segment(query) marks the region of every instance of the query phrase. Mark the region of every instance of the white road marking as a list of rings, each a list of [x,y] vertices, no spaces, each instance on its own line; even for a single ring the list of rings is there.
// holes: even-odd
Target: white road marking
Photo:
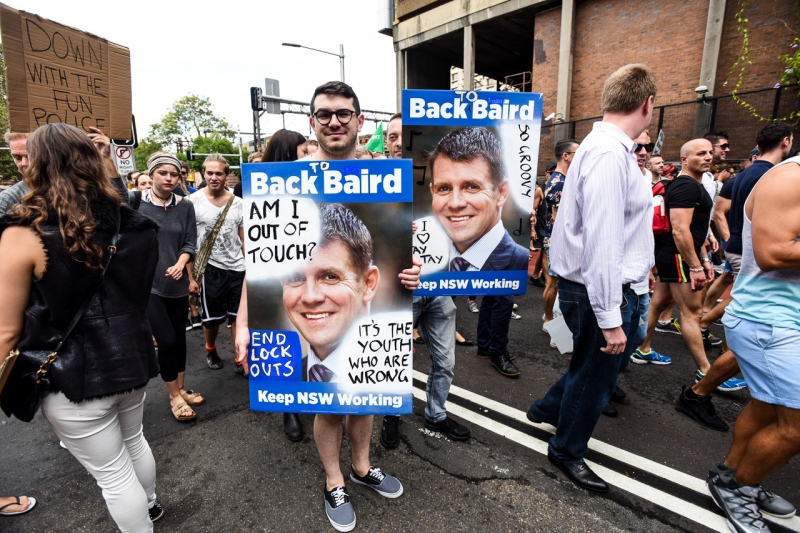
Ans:
[[[729,531],[725,518],[657,489],[587,460],[587,464],[602,478],[608,483],[708,527],[722,531]],[[588,448],[695,491],[705,496],[709,496],[705,481],[596,439],[590,439]],[[447,411],[542,454],[547,455],[547,443],[462,407],[446,402]],[[466,399],[480,406],[554,434],[556,429],[548,424],[532,424],[527,418],[526,413],[491,399],[456,386],[451,386],[450,394]],[[763,515],[766,520],[800,533],[800,517],[795,516],[790,519],[781,519]],[[425,391],[415,387],[413,391],[415,397],[423,402],[427,401]],[[414,370],[414,378],[423,382],[427,381],[428,375]]]

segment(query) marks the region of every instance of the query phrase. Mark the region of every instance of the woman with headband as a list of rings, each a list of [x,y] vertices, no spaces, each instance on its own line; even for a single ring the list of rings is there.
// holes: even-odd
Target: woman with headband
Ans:
[[[147,314],[158,349],[158,358],[161,376],[168,390],[171,411],[176,420],[183,422],[194,419],[196,415],[192,407],[201,405],[206,401],[201,394],[184,387],[186,359],[186,331],[185,326],[188,306],[189,280],[185,272],[186,264],[192,260],[196,251],[196,224],[194,208],[191,202],[173,192],[180,182],[181,163],[174,155],[164,152],[155,152],[148,161],[148,173],[153,182],[152,188],[142,191],[138,210],[158,223],[159,259],[148,305]]]

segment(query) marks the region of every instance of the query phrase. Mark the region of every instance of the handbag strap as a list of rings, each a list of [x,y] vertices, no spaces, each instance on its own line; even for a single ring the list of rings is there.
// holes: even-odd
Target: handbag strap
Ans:
[[[229,199],[215,224],[195,256],[192,266],[192,274],[198,284],[203,276],[215,242],[221,228],[226,218],[227,214],[235,199],[235,195],[231,194]]]
[[[118,212],[116,219],[116,227],[110,243],[107,248],[107,252],[101,273],[97,277],[90,288],[87,295],[79,308],[76,312],[68,326],[65,333],[53,352],[50,353],[37,371],[35,376],[37,384],[46,376],[52,364],[57,358],[58,352],[64,343],[69,337],[88,308],[95,294],[102,283],[103,279],[112,259],[117,251],[117,244],[120,234],[120,226],[121,216]]]

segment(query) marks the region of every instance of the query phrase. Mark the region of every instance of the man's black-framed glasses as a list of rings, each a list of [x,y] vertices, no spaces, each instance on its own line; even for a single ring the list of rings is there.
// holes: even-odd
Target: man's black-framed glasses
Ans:
[[[730,146],[729,143],[721,143],[713,146],[721,148],[724,152],[726,150],[730,150]]]
[[[354,110],[346,109],[340,109],[335,111],[323,110],[316,111],[313,115],[318,122],[322,125],[328,125],[331,121],[333,116],[335,115],[340,124],[344,125],[349,123],[356,113]]]
[[[646,144],[637,144],[636,147],[635,152],[638,152],[642,150],[642,148],[645,148],[647,152],[652,152],[654,149],[654,143],[650,143]]]

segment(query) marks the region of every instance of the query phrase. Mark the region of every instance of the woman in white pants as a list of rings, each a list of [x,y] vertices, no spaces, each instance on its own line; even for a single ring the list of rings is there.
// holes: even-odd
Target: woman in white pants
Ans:
[[[50,124],[37,129],[26,142],[31,164],[23,176],[31,192],[0,221],[0,306],[4,311],[4,320],[0,322],[0,363],[16,345],[21,354],[4,389],[4,409],[6,396],[19,397],[20,373],[39,368],[41,355],[56,350],[57,356],[48,373],[49,390],[42,403],[44,415],[63,444],[96,479],[112,517],[121,531],[136,533],[153,532],[153,521],[164,515],[155,495],[155,461],[142,431],[142,410],[147,382],[159,372],[145,311],[158,257],[157,227],[153,221],[122,204],[120,198],[109,182],[101,155],[84,132],[65,124]],[[80,317],[70,335],[65,335],[75,317]]]

